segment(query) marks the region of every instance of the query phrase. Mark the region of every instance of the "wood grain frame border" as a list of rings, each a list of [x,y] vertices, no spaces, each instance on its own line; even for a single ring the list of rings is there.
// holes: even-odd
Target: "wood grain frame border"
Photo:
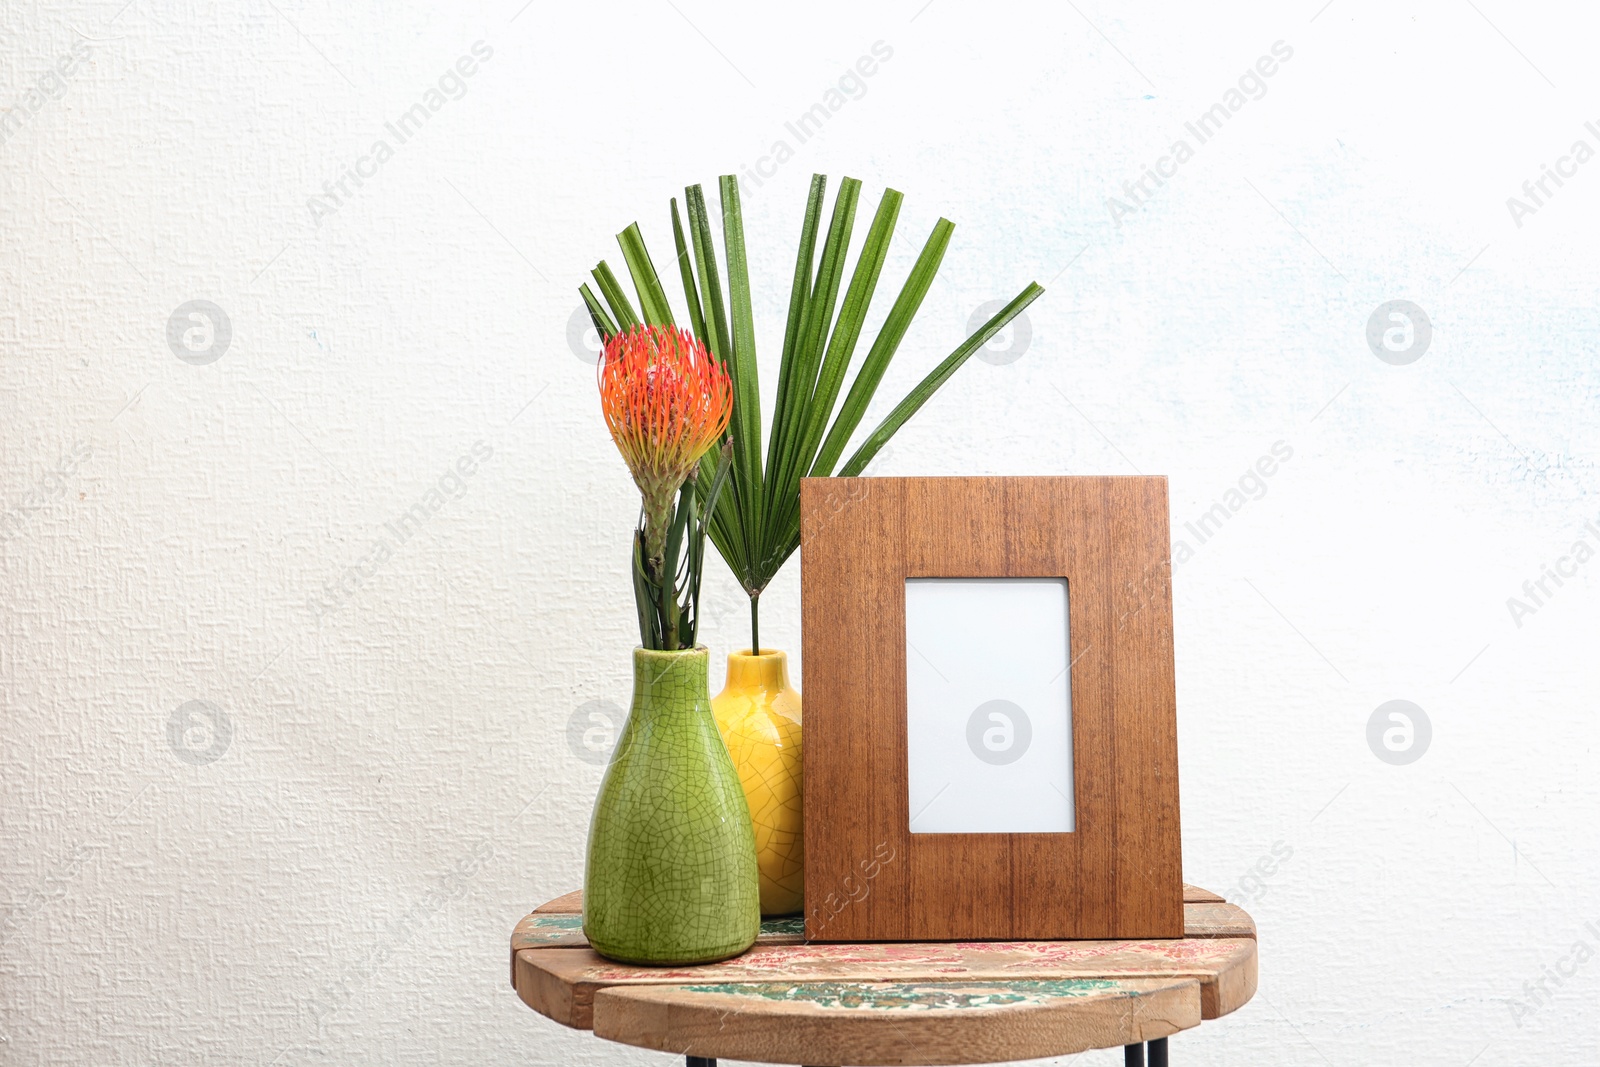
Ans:
[[[801,486],[806,936],[814,941],[1182,938],[1184,927],[1166,478],[1138,477],[876,478],[805,479]],[[1062,577],[1068,580],[1076,831],[1042,834],[911,834],[908,791],[905,649],[905,579],[916,577]]]

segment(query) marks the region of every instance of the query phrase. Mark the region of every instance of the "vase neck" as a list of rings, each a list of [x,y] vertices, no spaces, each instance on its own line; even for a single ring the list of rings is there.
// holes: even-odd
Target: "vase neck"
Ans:
[[[679,703],[702,703],[708,701],[708,650],[703,646],[692,649],[673,651],[662,651],[634,648],[634,679],[633,708],[667,707]]]
[[[748,650],[728,654],[726,684],[728,689],[753,687],[773,691],[790,688],[786,652],[767,649],[757,656]]]

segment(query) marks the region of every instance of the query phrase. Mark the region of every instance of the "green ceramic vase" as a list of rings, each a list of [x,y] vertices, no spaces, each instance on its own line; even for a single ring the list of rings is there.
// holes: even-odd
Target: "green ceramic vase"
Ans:
[[[737,955],[752,946],[760,926],[759,879],[753,829],[744,792],[711,712],[708,684],[708,649],[678,651],[634,650],[634,688],[630,713],[600,787],[590,824],[583,902],[584,935],[596,952],[613,960],[645,965],[676,965],[712,962]]]

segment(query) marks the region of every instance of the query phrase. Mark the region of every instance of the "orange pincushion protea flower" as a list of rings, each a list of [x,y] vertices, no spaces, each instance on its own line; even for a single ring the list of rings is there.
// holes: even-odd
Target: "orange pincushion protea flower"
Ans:
[[[702,455],[721,437],[729,422],[733,400],[731,381],[725,368],[690,331],[670,327],[641,325],[613,335],[606,344],[598,375],[604,419],[644,498],[647,514],[666,506],[698,464]]]
[[[726,444],[709,488],[691,484],[703,455],[727,431],[733,404],[732,382],[726,369],[691,332],[670,327],[639,325],[608,338],[598,371],[603,417],[643,497],[641,521],[634,537],[633,562],[634,591],[643,648],[670,651],[694,647],[700,615],[699,596],[707,515],[713,510],[729,469],[732,443]],[[675,540],[668,533],[675,530],[688,534]]]

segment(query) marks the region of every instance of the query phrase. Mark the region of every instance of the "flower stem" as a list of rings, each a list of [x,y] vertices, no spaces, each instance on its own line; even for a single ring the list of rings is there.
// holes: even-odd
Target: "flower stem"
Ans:
[[[761,655],[761,650],[759,640],[759,593],[750,594],[752,640],[751,647],[752,655]]]
[[[665,561],[666,543],[672,519],[672,494],[665,494],[659,499],[647,499],[645,505],[644,551],[646,572],[657,594],[657,602],[654,607],[661,637],[662,650],[678,650],[677,622],[672,577],[665,573]]]

